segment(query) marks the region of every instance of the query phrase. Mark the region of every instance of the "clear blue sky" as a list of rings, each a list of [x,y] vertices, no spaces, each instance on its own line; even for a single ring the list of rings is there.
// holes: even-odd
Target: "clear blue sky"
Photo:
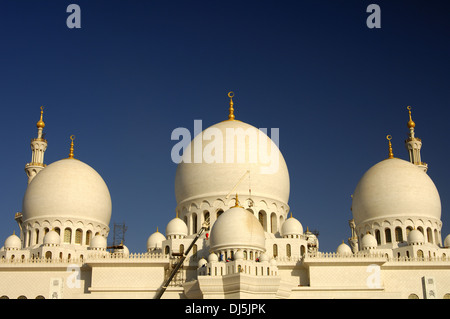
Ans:
[[[450,142],[448,133],[450,120],[450,6],[448,1],[362,1],[358,0],[272,1],[31,1],[1,0],[0,5],[0,100],[2,123],[0,127],[2,139],[0,193],[0,245],[17,227],[13,215],[20,210],[27,182],[24,166],[31,160],[30,139],[34,138],[41,105],[45,106],[46,137],[49,143],[45,158],[47,165],[68,156],[70,134],[76,135],[75,156],[101,173],[109,188],[113,204],[111,228],[114,222],[126,222],[126,244],[132,252],[145,252],[147,239],[158,227],[161,231],[175,215],[174,181],[176,166],[171,160],[170,152],[176,142],[170,139],[172,129],[185,127],[192,131],[195,119],[203,119],[204,128],[226,119],[228,109],[227,92],[233,90],[237,118],[255,126],[280,129],[280,145],[289,169],[291,181],[290,208],[303,225],[320,231],[320,251],[332,251],[350,236],[348,221],[351,217],[351,195],[364,172],[387,156],[386,134],[392,134],[395,157],[408,159],[404,143],[407,132],[407,106],[412,105],[417,136],[423,140],[422,159],[429,164],[429,173],[440,193],[442,203],[443,239],[450,231]],[[375,2],[381,7],[381,29],[368,29],[366,6]],[[72,2],[81,7],[81,30],[66,27],[67,7]]]

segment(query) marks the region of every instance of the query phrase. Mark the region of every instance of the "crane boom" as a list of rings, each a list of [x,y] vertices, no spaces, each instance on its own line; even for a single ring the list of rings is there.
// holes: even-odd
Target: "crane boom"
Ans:
[[[231,194],[234,193],[235,190],[244,179],[250,172],[250,170],[247,170],[246,172],[240,179],[233,188],[227,195],[225,198],[228,199]]]
[[[187,252],[183,252],[182,256],[166,281],[162,286],[155,296],[154,299],[161,299],[162,296],[166,290],[172,280],[175,276],[178,271],[183,264],[184,261],[196,242],[203,232],[207,230],[209,226],[209,219],[205,221],[200,229],[197,233],[195,237],[190,245],[186,251]]]

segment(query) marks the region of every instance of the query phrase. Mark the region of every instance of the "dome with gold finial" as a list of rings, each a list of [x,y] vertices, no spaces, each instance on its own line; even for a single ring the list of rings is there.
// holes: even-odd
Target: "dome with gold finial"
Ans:
[[[28,186],[23,199],[23,206],[22,211],[24,224],[29,223],[39,222],[43,220],[69,220],[73,223],[79,222],[86,224],[91,223],[100,229],[105,229],[110,230],[108,226],[110,221],[112,208],[111,197],[107,186],[105,182],[102,178],[93,168],[79,160],[73,160],[73,156],[71,157],[57,161],[47,166],[35,176]],[[73,143],[70,152],[73,155]]]
[[[210,243],[211,251],[218,252],[229,249],[253,249],[259,251],[265,251],[265,234],[262,225],[254,215],[248,210],[240,206],[237,197],[235,206],[225,211],[214,224],[211,230],[210,239]]]
[[[365,173],[358,183],[352,197],[352,213],[357,227],[363,223],[373,222],[377,220],[393,218],[405,219],[406,218],[429,220],[436,222],[440,222],[441,212],[441,203],[438,191],[435,185],[429,176],[422,170],[415,165],[409,162],[398,158],[394,158],[390,141],[391,137],[388,134],[389,146],[389,154],[388,158],[376,164]]]
[[[287,207],[289,197],[290,185],[288,169],[284,158],[277,145],[266,133],[251,125],[236,119],[233,99],[234,95],[231,91],[228,119],[220,122],[207,128],[197,135],[184,150],[181,160],[177,167],[175,181],[175,193],[177,204],[181,206],[186,202],[197,198],[214,197],[225,197],[245,172],[250,171],[252,185],[250,193],[254,196],[258,196],[279,201]],[[235,191],[243,194],[245,188],[248,194],[248,188],[242,182]]]

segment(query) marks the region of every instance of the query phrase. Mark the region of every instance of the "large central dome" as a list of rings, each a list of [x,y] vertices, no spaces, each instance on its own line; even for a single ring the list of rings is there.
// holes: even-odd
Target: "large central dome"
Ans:
[[[250,185],[252,195],[272,199],[284,203],[288,203],[290,186],[288,170],[284,159],[276,144],[262,131],[253,126],[237,120],[228,120],[216,124],[206,129],[195,137],[186,149],[183,155],[183,161],[178,165],[175,180],[175,192],[177,203],[209,196],[225,196],[231,192],[243,194],[248,194]],[[238,184],[246,176],[246,181]],[[236,184],[240,185],[233,189]]]

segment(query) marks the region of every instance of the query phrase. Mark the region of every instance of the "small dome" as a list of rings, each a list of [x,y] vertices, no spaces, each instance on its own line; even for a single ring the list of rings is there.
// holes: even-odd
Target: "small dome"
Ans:
[[[374,236],[371,234],[369,233],[365,235],[364,236],[361,241],[361,245],[362,249],[375,249],[377,246],[378,245],[376,240]]]
[[[56,231],[52,230],[45,235],[43,241],[44,245],[60,245],[61,240],[60,236]]]
[[[124,245],[122,245],[122,248],[118,248],[114,249],[114,253],[117,254],[122,254],[124,256],[128,256],[129,254],[129,249]]]
[[[446,248],[450,248],[450,234],[448,235],[447,235],[444,241],[444,247]]]
[[[156,231],[156,232],[149,236],[148,240],[147,241],[147,250],[156,249],[161,249],[162,247],[162,242],[166,240],[166,238],[163,234],[158,231]]]
[[[244,255],[243,251],[239,250],[234,254],[234,260],[242,260],[244,259]]]
[[[7,250],[17,250],[21,249],[21,241],[19,237],[14,233],[8,237],[5,241],[4,244],[4,248]]]
[[[188,229],[186,223],[182,220],[180,218],[176,217],[169,222],[166,228],[166,235],[167,237],[176,235],[184,237],[188,235]]]
[[[289,217],[282,225],[281,232],[281,236],[283,237],[292,235],[296,236],[297,235],[301,235],[303,232],[303,228],[300,222],[296,219],[292,217]]]
[[[90,246],[90,248],[95,249],[106,249],[107,245],[107,241],[106,238],[99,234],[95,236],[94,237],[91,241]]]
[[[198,268],[200,268],[207,264],[207,262],[205,258],[201,258],[198,263]]]
[[[265,233],[258,219],[249,211],[239,206],[233,207],[224,212],[214,224],[211,230],[210,243],[211,250],[216,251],[224,249],[256,249],[261,251],[265,251]]]
[[[352,253],[351,247],[344,243],[344,240],[338,247],[336,251],[337,254],[346,255],[351,255]]]
[[[262,262],[266,262],[269,261],[269,257],[267,253],[265,252],[261,254],[259,259],[261,263]]]
[[[409,245],[423,244],[424,242],[424,237],[422,233],[418,230],[416,229],[414,229],[410,231],[407,237],[407,241]]]
[[[213,253],[211,253],[208,257],[208,262],[216,262],[218,261],[218,257],[217,254]]]

